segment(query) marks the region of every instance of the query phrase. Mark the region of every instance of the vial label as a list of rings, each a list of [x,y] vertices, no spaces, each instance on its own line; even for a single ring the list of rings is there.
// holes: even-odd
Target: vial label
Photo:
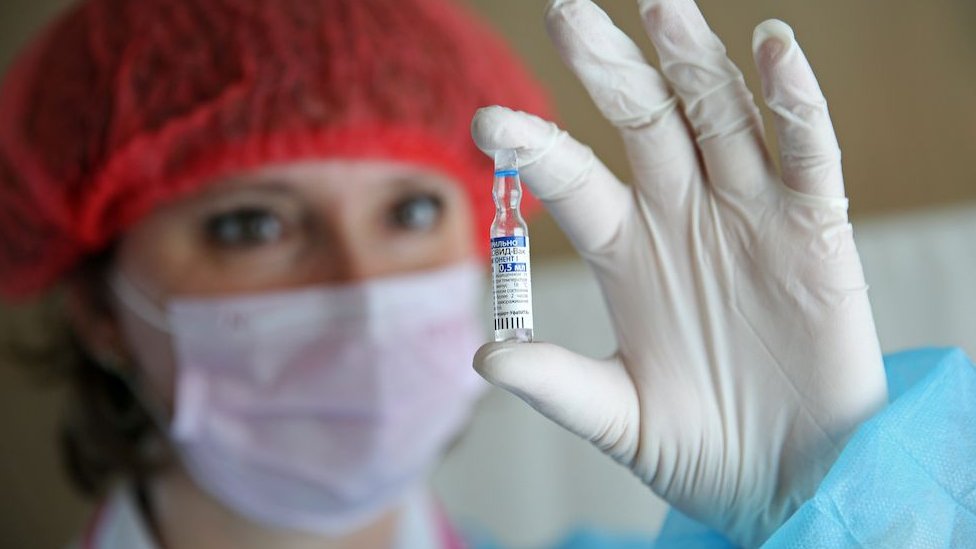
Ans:
[[[491,237],[491,251],[493,274],[494,298],[494,330],[526,329],[531,331],[533,327],[530,272],[529,247],[528,238],[524,236]]]

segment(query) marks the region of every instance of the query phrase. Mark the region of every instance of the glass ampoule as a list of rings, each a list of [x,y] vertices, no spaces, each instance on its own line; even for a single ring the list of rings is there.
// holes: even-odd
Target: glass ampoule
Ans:
[[[494,304],[494,327],[495,341],[517,340],[526,342],[533,340],[533,322],[531,276],[528,229],[519,209],[522,195],[517,156],[515,149],[501,149],[494,153],[495,166],[493,185],[493,197],[496,208],[495,217],[490,230],[491,257]]]

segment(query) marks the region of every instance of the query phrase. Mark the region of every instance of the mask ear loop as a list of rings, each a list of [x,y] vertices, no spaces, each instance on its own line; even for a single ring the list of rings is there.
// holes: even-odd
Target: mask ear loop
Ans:
[[[122,357],[112,352],[94,358],[101,368],[121,380],[163,436],[167,437],[170,429],[165,408],[159,400],[146,391],[138,373],[138,369],[132,364],[125,365]],[[122,305],[152,327],[166,334],[172,334],[170,322],[166,313],[153,302],[120,271],[116,270],[109,278],[109,287]]]
[[[172,333],[171,325],[167,313],[162,310],[140,290],[120,271],[116,271],[110,278],[110,287],[120,302],[141,319],[157,329],[167,334]]]

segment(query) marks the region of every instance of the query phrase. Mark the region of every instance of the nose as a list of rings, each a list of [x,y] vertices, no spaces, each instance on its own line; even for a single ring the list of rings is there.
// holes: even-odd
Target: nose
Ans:
[[[398,268],[396,260],[386,251],[380,236],[376,235],[375,228],[367,226],[360,220],[352,219],[348,216],[339,216],[338,220],[334,217],[322,246],[318,247],[319,278],[324,282],[334,284],[353,283],[395,272]]]
[[[392,270],[385,265],[381,257],[368,247],[359,242],[343,242],[333,252],[333,283],[347,283],[360,281],[382,275]]]

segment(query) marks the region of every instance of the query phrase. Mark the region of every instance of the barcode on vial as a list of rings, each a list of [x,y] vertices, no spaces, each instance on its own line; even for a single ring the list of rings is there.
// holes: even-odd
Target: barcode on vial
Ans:
[[[525,317],[521,316],[517,316],[515,317],[510,317],[501,319],[497,318],[494,320],[495,330],[510,329],[519,329],[525,327]]]

